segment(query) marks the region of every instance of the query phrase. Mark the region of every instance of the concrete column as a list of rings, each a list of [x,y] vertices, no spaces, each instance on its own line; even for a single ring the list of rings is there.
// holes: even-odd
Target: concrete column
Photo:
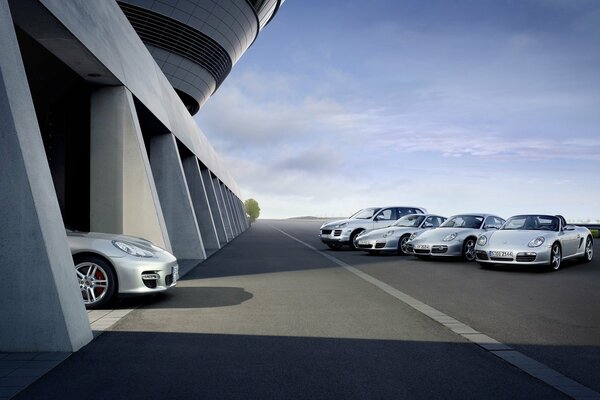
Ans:
[[[0,304],[0,352],[70,352],[78,350],[93,339],[91,330],[78,285],[72,259],[67,242],[65,231],[44,148],[7,1],[0,1],[0,105],[0,170],[2,174],[0,181]]]
[[[193,206],[174,135],[169,133],[153,136],[150,141],[150,163],[161,205],[174,255],[180,259],[198,259],[202,260],[206,258],[202,238]]]
[[[228,211],[226,206],[220,181],[217,177],[213,177],[213,182],[219,204],[223,217],[226,234],[228,241],[232,240],[234,236],[233,232]]]
[[[183,166],[192,202],[203,241],[205,252],[211,254],[220,249],[220,246],[209,202],[197,158],[194,156],[183,157]]]
[[[233,197],[231,191],[227,188],[225,186],[225,191],[228,201],[231,212],[233,222],[237,237],[241,232],[241,227],[239,221],[239,217],[235,209],[233,201]]]
[[[224,223],[221,211],[218,203],[211,173],[207,168],[202,168],[201,172],[206,191],[207,196],[212,214],[214,223],[218,238],[219,244],[222,246],[226,244],[227,240]]]
[[[91,98],[90,179],[90,229],[94,231],[132,235],[145,238],[172,252],[171,245],[143,138],[132,95],[127,88],[120,86],[101,88],[93,92]]]

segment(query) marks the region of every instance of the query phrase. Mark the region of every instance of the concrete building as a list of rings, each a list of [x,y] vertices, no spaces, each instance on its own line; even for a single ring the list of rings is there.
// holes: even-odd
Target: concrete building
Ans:
[[[0,324],[0,351],[76,351],[92,338],[63,228],[143,236],[172,252],[180,260],[203,260],[249,227],[237,184],[192,117],[221,84],[234,65],[276,13],[283,0],[13,0],[0,0],[0,202],[0,277],[4,283],[0,292],[0,318],[8,323]]]

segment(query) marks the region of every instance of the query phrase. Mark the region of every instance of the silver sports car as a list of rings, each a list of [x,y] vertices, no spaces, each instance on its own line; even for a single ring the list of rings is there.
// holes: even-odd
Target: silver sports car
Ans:
[[[593,241],[591,233],[588,228],[567,224],[563,216],[537,215],[518,215],[509,218],[499,231],[483,233],[477,240],[476,251],[477,261],[483,265],[500,264],[533,265],[540,265],[547,266],[553,270],[558,270],[563,260],[571,258],[580,258],[587,263],[593,259]]]
[[[439,215],[427,214],[413,214],[402,217],[389,227],[368,231],[364,231],[354,239],[354,244],[357,249],[368,251],[370,254],[381,252],[394,252],[402,255],[406,255],[410,254],[406,246],[406,244],[411,234],[420,231],[437,227],[447,219]]]
[[[176,285],[178,277],[178,268],[177,259],[168,252],[143,239],[129,236],[88,232],[82,232],[67,230],[67,238],[74,262],[78,281],[86,308],[93,308],[105,306],[118,295],[135,295],[161,292]]]
[[[505,221],[501,218],[495,215],[474,213],[475,214],[463,214],[453,216],[437,228],[423,232],[415,232],[411,237],[407,243],[407,249],[415,255],[419,257],[440,256],[449,256],[462,257],[468,261],[475,261],[475,245],[478,237],[483,233],[492,229],[499,229]]]

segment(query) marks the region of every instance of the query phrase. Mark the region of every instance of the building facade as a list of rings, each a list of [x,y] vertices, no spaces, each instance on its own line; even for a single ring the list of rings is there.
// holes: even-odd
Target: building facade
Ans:
[[[237,184],[192,117],[221,84],[233,66],[277,12],[282,0],[97,0],[0,0],[0,163],[3,174],[0,184],[0,249],[2,256],[0,275],[8,287],[0,292],[0,318],[14,323],[0,327],[0,351],[74,351],[92,339],[66,240],[65,228],[145,237],[173,253],[180,260],[204,260],[249,227]]]

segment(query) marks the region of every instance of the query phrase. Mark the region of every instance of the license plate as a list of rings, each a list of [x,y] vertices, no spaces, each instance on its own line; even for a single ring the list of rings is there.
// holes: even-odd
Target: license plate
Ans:
[[[173,278],[173,282],[175,282],[179,280],[179,269],[177,265],[175,266],[174,266],[172,270]]]
[[[367,241],[363,240],[362,241],[358,241],[358,244],[361,245],[365,245],[369,244]]]
[[[504,257],[508,258],[508,257],[512,258],[513,256],[513,252],[511,251],[490,251],[490,257]]]
[[[426,244],[419,244],[414,247],[417,249],[428,250],[429,248],[430,247]]]

